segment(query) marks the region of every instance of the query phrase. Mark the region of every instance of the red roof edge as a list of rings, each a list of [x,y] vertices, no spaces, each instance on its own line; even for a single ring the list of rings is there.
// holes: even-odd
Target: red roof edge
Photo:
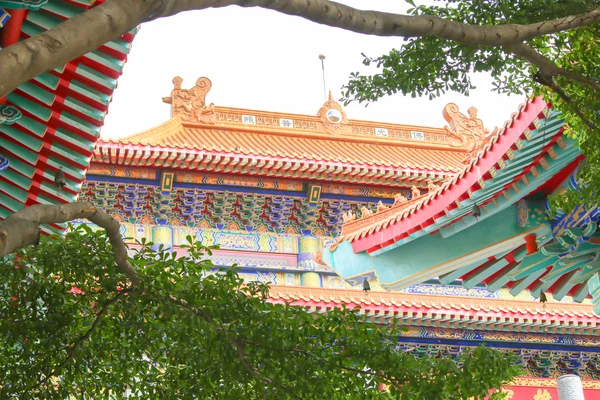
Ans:
[[[407,218],[390,225],[362,238],[357,239],[352,242],[353,252],[357,253],[375,248],[380,248],[381,243],[405,234],[442,211],[451,203],[462,195],[474,185],[480,177],[502,158],[515,142],[540,114],[548,104],[540,97],[536,97],[530,101],[510,123],[499,138],[490,148],[466,173],[447,189],[439,192],[426,206],[422,207]]]

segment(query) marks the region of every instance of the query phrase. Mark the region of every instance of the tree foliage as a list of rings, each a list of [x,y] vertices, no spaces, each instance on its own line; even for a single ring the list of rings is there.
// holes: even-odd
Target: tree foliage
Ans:
[[[132,285],[115,263],[112,247],[104,231],[94,231],[85,224],[61,237],[42,238],[40,245],[25,247],[0,262],[0,398],[121,398],[127,393],[143,399],[232,398],[268,398],[337,399],[362,398],[453,399],[482,398],[489,390],[507,383],[522,370],[514,366],[516,358],[485,347],[463,352],[458,359],[444,357],[420,358],[398,351],[395,346],[402,327],[376,325],[354,310],[343,308],[331,310],[324,314],[313,314],[301,307],[268,303],[269,286],[256,282],[244,283],[233,268],[216,273],[210,258],[211,250],[191,240],[185,257],[178,257],[162,248],[154,250],[151,243],[142,242],[129,260],[139,279],[139,286]],[[389,386],[390,392],[380,392],[380,383]]]
[[[364,56],[364,65],[375,65],[381,71],[372,75],[351,74],[349,83],[345,86],[344,101],[371,102],[389,94],[400,93],[405,95],[439,97],[450,90],[467,95],[474,87],[471,79],[474,73],[483,72],[490,74],[496,92],[506,94],[540,95],[562,113],[568,124],[565,133],[576,138],[588,161],[581,170],[582,192],[566,193],[556,199],[556,206],[568,209],[581,202],[596,203],[600,192],[600,85],[597,80],[600,75],[600,25],[596,22],[590,25],[578,26],[548,34],[541,34],[523,41],[496,46],[482,44],[483,40],[468,43],[449,40],[441,36],[410,37],[398,48],[378,57]],[[415,5],[414,1],[406,0],[412,7],[408,12],[413,16],[436,16],[446,21],[453,21],[475,26],[505,27],[514,24],[524,25],[539,23],[550,25],[571,18],[600,12],[600,1],[596,0],[452,0],[438,1],[433,5]]]

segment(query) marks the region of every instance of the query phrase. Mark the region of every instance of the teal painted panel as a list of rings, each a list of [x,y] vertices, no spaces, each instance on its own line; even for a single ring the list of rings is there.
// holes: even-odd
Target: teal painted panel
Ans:
[[[552,256],[547,256],[540,252],[536,252],[525,257],[521,263],[518,270],[512,275],[512,279],[515,280],[521,279],[534,272],[544,270],[551,265],[553,265],[557,260],[557,258]]]
[[[27,190],[20,189],[15,186],[11,185],[4,185],[5,187],[1,190],[5,193],[11,196],[19,201],[23,203],[27,200],[27,196],[28,194]],[[14,179],[17,174],[7,169],[2,171],[2,175],[8,179]],[[26,178],[21,177],[21,181]],[[31,179],[28,184],[31,185]],[[15,210],[12,206],[11,209]],[[4,205],[4,203],[1,204]]]
[[[48,121],[52,113],[51,110],[41,105],[16,94],[13,92],[8,95],[8,100],[15,105],[21,109],[25,110],[34,115],[40,119],[44,121]],[[45,125],[44,130],[45,132]]]
[[[463,283],[464,287],[468,289],[474,288],[477,285],[503,268],[508,265],[508,261],[504,258],[500,258],[483,268],[466,279]]]
[[[131,44],[120,40],[115,40],[105,44],[105,46],[124,54],[128,54],[131,48]]]
[[[472,263],[465,266],[457,269],[449,273],[443,275],[439,277],[440,282],[444,285],[448,285],[461,277],[470,271],[476,268],[482,264],[482,261],[478,261],[473,263]]]
[[[31,137],[31,136],[17,130],[11,132],[11,128],[5,125],[0,125],[0,131],[4,132],[8,134],[15,140],[26,147],[37,153],[41,149],[44,141]],[[16,154],[23,158],[27,158],[27,162],[30,159],[37,161],[37,154],[34,159],[33,157],[30,158],[23,155],[27,153],[15,149],[24,148],[6,140],[0,139],[0,143],[3,143],[3,147],[16,150]]]
[[[517,296],[530,285],[542,275],[546,270],[540,270],[530,274],[523,278],[517,281],[509,291],[512,296]]]
[[[354,254],[350,243],[342,242],[333,253],[326,250],[323,252],[324,260],[344,278],[375,270],[381,283],[391,283],[463,257],[472,253],[530,231],[532,227],[522,228],[517,224],[517,206],[512,206],[485,221],[457,234],[445,239],[439,235],[428,235],[419,240],[410,242],[402,246],[373,257],[364,252]],[[428,279],[438,278],[435,274]],[[487,260],[487,256],[482,259]]]
[[[71,97],[67,97],[64,102],[65,106],[66,106],[83,114],[98,121],[102,121],[104,117],[105,113],[98,110],[82,102]]]
[[[62,161],[53,156],[50,156],[47,161],[48,165],[54,168],[62,168],[65,174],[71,175],[78,179],[82,179],[85,175],[84,171],[80,168],[74,167],[70,164],[66,164]],[[46,172],[44,174],[51,182],[54,178],[54,174],[50,174]],[[87,167],[88,163],[84,166]],[[70,186],[73,183],[69,183]]]
[[[58,77],[49,73],[44,73],[40,75],[39,75],[35,78],[34,79],[35,81],[52,90],[56,90],[58,87],[60,80]]]
[[[13,157],[9,154],[3,154],[3,156],[9,160],[9,165],[20,173],[30,178],[32,178],[35,172],[35,168],[28,164],[21,161],[14,157]]]
[[[15,199],[5,195],[0,192],[0,205],[1,203],[4,208],[6,208],[10,210],[10,212],[3,212],[4,216],[7,216],[22,209],[24,206],[22,203],[16,200]],[[0,210],[4,211],[1,206]]]
[[[14,143],[0,137],[0,147],[6,150],[6,152],[14,154],[25,160],[34,166],[36,164],[39,156],[38,156],[37,152],[33,152]],[[0,125],[0,131],[6,131],[7,125]]]
[[[29,36],[31,36],[39,34],[45,32],[46,30],[39,26],[27,20],[24,20],[21,29],[23,33]]]
[[[30,82],[25,82],[19,86],[19,89],[28,94],[32,97],[45,104],[51,107],[57,97],[55,95],[34,84]]]
[[[93,142],[82,139],[81,136],[76,135],[69,131],[67,131],[59,127],[56,131],[56,137],[60,138],[80,148],[86,152],[90,152],[94,149],[94,144]],[[74,151],[69,149],[69,153]],[[82,160],[88,158],[82,157]]]
[[[34,10],[38,10],[46,4],[49,0],[29,0],[24,2],[23,0],[0,0],[0,6],[9,9],[21,9]]]
[[[89,58],[89,59],[107,67],[113,70],[119,72],[123,70],[124,62],[116,59],[96,50],[85,54],[85,57]]]
[[[99,136],[100,127],[95,126],[91,125],[67,112],[62,112],[59,118],[62,121],[73,127],[89,134],[95,137]]]
[[[72,80],[69,84],[69,89],[81,94],[97,102],[106,106],[110,103],[110,96],[97,91],[91,88],[76,80]]]
[[[83,10],[79,7],[62,1],[59,2],[55,1],[51,1],[43,8],[55,14],[60,15],[64,17],[71,18],[76,15],[80,14]]]
[[[23,189],[20,189],[13,185],[2,185],[4,186],[2,190],[14,198],[22,202],[26,201],[28,195],[28,191],[30,188],[32,183],[31,179],[19,174],[11,169],[7,169],[1,172],[3,177],[9,180]]]
[[[573,287],[574,285],[573,281],[579,277],[582,271],[574,271],[569,274],[568,278],[565,278],[565,282],[557,286],[554,290],[552,295],[554,299],[559,301],[562,300]]]
[[[79,64],[76,69],[76,73],[101,85],[113,91],[116,87],[116,80],[106,76],[91,68],[83,64]]]

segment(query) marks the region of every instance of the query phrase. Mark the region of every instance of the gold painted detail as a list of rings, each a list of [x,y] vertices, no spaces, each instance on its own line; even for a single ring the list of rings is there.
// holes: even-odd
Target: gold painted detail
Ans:
[[[524,146],[521,140],[519,139],[518,138],[515,142],[515,144],[517,148],[517,149],[521,150]]]
[[[557,140],[556,142],[558,145],[560,149],[565,150],[566,148],[566,143],[563,137],[561,135]]]
[[[548,150],[548,153],[551,158],[551,159],[556,160],[557,158],[556,150],[552,147],[551,146]]]
[[[530,129],[529,128],[525,129],[524,134],[524,135],[527,140],[531,140],[533,137],[533,136]]]
[[[497,175],[497,170],[493,167],[492,166],[489,170],[490,176],[491,174],[492,178],[495,178]]]
[[[533,398],[533,400],[552,400],[552,398],[549,392],[545,389],[538,389],[537,393]]]
[[[506,162],[501,158],[497,163],[497,164],[501,170],[505,169],[506,167]]]
[[[542,115],[543,113],[544,117],[548,117],[549,116],[551,112],[551,108],[547,107],[543,107],[545,108],[542,111]]]
[[[509,160],[513,160],[515,157],[514,151],[511,149],[509,149],[506,153],[506,154],[509,159]]]
[[[532,175],[536,178],[538,178],[539,177],[539,173],[536,166],[533,166],[531,170]]]
[[[549,167],[549,165],[545,157],[540,160],[540,164],[546,171]]]

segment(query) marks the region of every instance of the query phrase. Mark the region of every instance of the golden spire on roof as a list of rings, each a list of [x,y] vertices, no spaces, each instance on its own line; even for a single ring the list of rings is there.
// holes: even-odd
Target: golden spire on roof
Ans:
[[[182,119],[195,122],[215,123],[214,104],[206,105],[206,96],[212,87],[212,83],[207,77],[202,77],[197,80],[195,86],[190,89],[182,89],[181,85],[184,79],[178,76],[172,79],[174,86],[170,97],[163,97],[163,102],[167,103],[172,105],[172,116],[180,115]]]

